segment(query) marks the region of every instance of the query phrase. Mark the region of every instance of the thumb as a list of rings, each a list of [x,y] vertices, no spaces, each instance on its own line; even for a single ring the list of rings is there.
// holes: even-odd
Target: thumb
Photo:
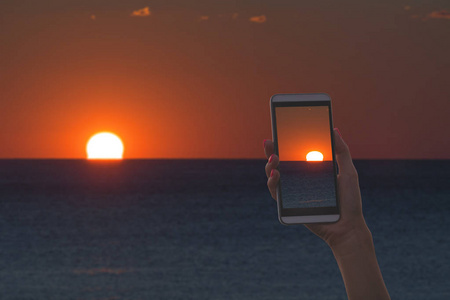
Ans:
[[[343,174],[352,175],[356,173],[356,170],[353,164],[351,156],[349,149],[347,145],[342,138],[338,129],[334,127],[333,133],[334,131],[335,150],[336,158],[339,169],[339,174]]]

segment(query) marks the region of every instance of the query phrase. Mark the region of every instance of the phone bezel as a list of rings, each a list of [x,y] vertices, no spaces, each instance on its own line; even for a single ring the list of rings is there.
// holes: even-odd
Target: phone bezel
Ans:
[[[277,94],[272,96],[270,100],[270,109],[272,125],[272,136],[274,144],[274,153],[279,156],[278,146],[276,119],[276,115],[275,111],[276,107],[293,107],[316,106],[328,106],[329,110],[329,116],[330,130],[333,164],[335,185],[336,203],[336,207],[308,208],[291,208],[287,209],[282,207],[281,184],[281,177],[277,189],[277,197],[278,217],[280,222],[285,225],[313,223],[324,223],[337,222],[340,218],[340,204],[337,187],[337,167],[335,155],[332,112],[331,101],[331,97],[325,93],[311,93],[307,94]]]

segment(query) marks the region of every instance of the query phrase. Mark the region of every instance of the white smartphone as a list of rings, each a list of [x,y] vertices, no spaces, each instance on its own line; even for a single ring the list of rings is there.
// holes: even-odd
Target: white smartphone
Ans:
[[[337,166],[335,157],[331,102],[330,95],[323,93],[316,93],[312,94],[278,94],[271,97],[270,102],[272,126],[272,135],[276,153],[279,158],[280,181],[277,187],[278,216],[281,223],[285,225],[312,223],[325,223],[338,221],[340,217],[339,199],[337,189]]]

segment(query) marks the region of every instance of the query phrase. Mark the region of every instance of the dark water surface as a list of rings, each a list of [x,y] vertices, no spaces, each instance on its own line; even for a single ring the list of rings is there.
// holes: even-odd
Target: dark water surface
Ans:
[[[334,170],[334,165],[333,161],[316,161],[312,162],[302,161],[279,161],[279,167],[282,177],[280,178],[281,184],[281,200],[283,208],[299,208],[322,207],[336,207],[336,190]]]
[[[276,204],[267,191],[263,160],[130,160],[113,163],[94,163],[82,160],[0,160],[0,299],[346,299],[344,285],[332,254],[327,245],[302,226],[281,226],[276,217]],[[373,235],[379,262],[392,299],[450,299],[450,161],[354,161],[359,173],[365,217]]]

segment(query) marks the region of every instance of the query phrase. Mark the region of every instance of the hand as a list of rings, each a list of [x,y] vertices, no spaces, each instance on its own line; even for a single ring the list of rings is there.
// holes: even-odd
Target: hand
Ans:
[[[338,191],[340,203],[340,220],[335,223],[305,224],[307,228],[325,241],[331,248],[336,259],[343,278],[349,300],[359,299],[372,300],[390,300],[376,257],[372,236],[365,222],[362,211],[361,198],[357,173],[352,161],[348,147],[340,136],[339,131],[335,129],[333,134],[335,139],[335,153],[339,169],[339,173],[337,177]],[[280,177],[280,173],[276,168],[279,163],[279,159],[274,153],[274,145],[272,141],[266,139],[264,146],[266,156],[269,160],[265,168],[268,179],[267,184],[272,197],[276,200],[276,190]]]
[[[335,223],[330,223],[304,224],[308,229],[321,238],[331,247],[337,246],[341,243],[353,236],[355,232],[369,232],[362,213],[361,197],[360,192],[357,172],[353,164],[349,149],[336,128],[334,131],[335,147],[335,151],[339,172],[337,177],[338,191],[340,203],[340,220]],[[276,200],[276,190],[280,177],[280,172],[276,169],[279,163],[279,158],[274,152],[274,143],[270,140],[265,140],[264,146],[265,156],[269,159],[265,167],[266,174],[268,178],[267,184],[272,197]]]

